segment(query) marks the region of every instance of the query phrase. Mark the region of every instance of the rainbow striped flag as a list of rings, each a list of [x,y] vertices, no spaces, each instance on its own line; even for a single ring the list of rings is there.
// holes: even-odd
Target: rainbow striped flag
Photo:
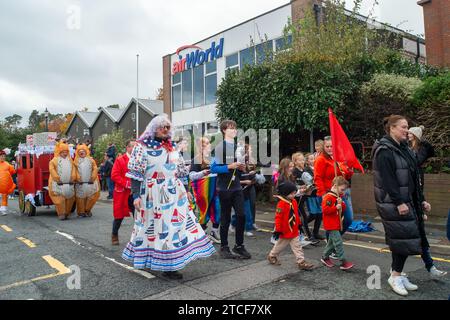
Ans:
[[[201,225],[208,223],[209,219],[213,223],[219,223],[220,217],[220,211],[218,197],[216,187],[217,175],[210,175],[198,180],[190,182],[191,189],[195,199],[195,205],[197,209],[198,213],[198,220]]]

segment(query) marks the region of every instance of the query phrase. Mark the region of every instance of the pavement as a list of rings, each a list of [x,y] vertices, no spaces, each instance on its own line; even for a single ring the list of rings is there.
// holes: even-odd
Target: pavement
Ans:
[[[111,246],[112,201],[100,200],[94,208],[92,218],[77,218],[73,216],[68,221],[58,221],[53,207],[39,207],[35,217],[22,216],[19,211],[17,201],[11,201],[9,215],[0,217],[0,300],[33,299],[52,300],[57,299],[72,300],[79,299],[96,300],[100,299],[129,300],[204,300],[270,300],[279,299],[302,300],[342,299],[363,300],[448,300],[450,293],[450,276],[432,280],[419,257],[409,257],[405,269],[411,281],[419,286],[419,290],[404,298],[393,293],[387,283],[388,271],[391,263],[389,251],[384,244],[357,240],[345,240],[345,251],[347,259],[355,263],[355,268],[345,272],[336,267],[329,269],[321,265],[320,259],[325,243],[315,247],[309,246],[304,248],[306,259],[317,267],[311,272],[302,271],[297,268],[293,254],[287,249],[281,256],[282,266],[272,266],[267,262],[266,257],[272,246],[270,242],[271,229],[256,232],[254,237],[245,237],[245,246],[252,255],[250,260],[222,260],[217,253],[209,258],[192,262],[182,271],[184,278],[180,281],[167,280],[161,273],[148,270],[137,270],[121,258],[122,251],[130,236],[133,225],[132,219],[125,219],[120,230],[120,246]],[[450,259],[446,256],[433,253],[438,268],[450,271]],[[270,213],[259,212],[257,223],[262,225]],[[230,244],[234,245],[234,235],[229,233]]]

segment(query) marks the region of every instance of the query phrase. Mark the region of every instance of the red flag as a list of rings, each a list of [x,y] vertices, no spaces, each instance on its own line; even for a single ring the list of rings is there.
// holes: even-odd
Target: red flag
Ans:
[[[330,131],[332,139],[333,155],[333,159],[338,162],[346,162],[349,168],[358,169],[364,173],[364,169],[358,160],[355,154],[354,150],[345,133],[332,111],[331,108],[328,109],[329,115]]]

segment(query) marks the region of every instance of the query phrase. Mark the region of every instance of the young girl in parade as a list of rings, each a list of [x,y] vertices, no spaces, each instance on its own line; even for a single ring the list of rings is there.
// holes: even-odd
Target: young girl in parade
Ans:
[[[295,198],[298,191],[296,185],[291,182],[288,181],[278,184],[278,195],[276,196],[279,200],[276,208],[275,221],[275,227],[274,236],[277,241],[267,257],[269,262],[274,265],[280,265],[279,256],[280,254],[287,245],[290,245],[291,249],[295,256],[299,269],[310,271],[315,267],[304,259],[304,253],[299,238],[299,229],[301,229],[301,221],[298,214],[298,205]]]
[[[315,158],[313,154],[307,152],[306,156],[307,162],[304,171],[302,175],[302,179],[310,191],[306,201],[306,203],[309,215],[308,219],[308,223],[314,221],[313,232],[312,240],[323,240],[325,239],[319,232],[322,220],[321,197],[317,197],[317,189],[314,182],[314,166]]]
[[[334,264],[330,258],[331,254],[334,252],[340,262],[340,270],[347,270],[353,267],[353,264],[345,259],[343,243],[341,234],[343,221],[343,213],[345,210],[345,204],[342,199],[343,196],[348,186],[348,181],[340,175],[333,180],[331,191],[327,192],[323,197],[322,203],[323,221],[325,230],[329,232],[329,237],[321,261],[324,265],[330,268],[334,267]]]
[[[13,181],[12,176],[16,171],[13,166],[9,164],[6,160],[6,153],[4,150],[0,150],[0,196],[2,197],[2,201],[0,209],[0,213],[4,216],[7,215],[8,199],[8,195],[14,192],[16,186]]]
[[[298,189],[304,194],[296,198],[301,216],[302,222],[303,227],[301,231],[301,240],[305,241],[302,236],[303,236],[303,232],[306,234],[308,242],[314,245],[319,243],[319,240],[313,238],[308,226],[309,218],[305,210],[305,203],[308,198],[308,193],[310,186],[305,183],[302,179],[302,177],[305,172],[305,157],[302,152],[297,152],[292,155],[292,160],[295,166],[293,170],[293,175],[295,179],[295,183]]]
[[[179,178],[189,174],[184,165],[178,166],[180,155],[171,139],[172,135],[172,125],[167,115],[163,114],[153,118],[133,148],[128,164],[128,173],[125,175],[131,179],[131,188],[134,200],[133,204],[136,209],[134,226],[130,241],[124,250],[122,255],[124,259],[132,262],[134,268],[162,271],[164,276],[170,279],[181,279],[183,276],[179,271],[192,261],[211,256],[215,251],[214,247],[199,224],[190,206],[185,188]]]
[[[203,135],[196,143],[196,155],[193,160],[190,169],[189,177],[195,201],[195,205],[198,211],[199,222],[205,231],[210,220],[212,224],[212,228],[209,234],[209,239],[216,243],[220,243],[220,233],[219,229],[220,223],[220,204],[216,188],[217,175],[210,172],[211,154],[211,144],[208,138]]]

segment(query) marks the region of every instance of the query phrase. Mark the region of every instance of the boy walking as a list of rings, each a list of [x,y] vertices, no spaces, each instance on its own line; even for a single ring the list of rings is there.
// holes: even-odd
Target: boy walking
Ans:
[[[330,256],[334,251],[340,263],[340,270],[347,270],[351,268],[355,265],[345,259],[343,244],[341,233],[342,229],[343,217],[342,212],[345,212],[345,204],[342,199],[343,196],[349,184],[347,180],[341,176],[334,178],[331,190],[323,196],[322,204],[323,220],[324,229],[329,232],[329,237],[321,261],[324,265],[330,268],[334,267],[334,263],[330,260]]]
[[[220,229],[221,247],[220,252],[220,256],[225,259],[233,259],[237,257],[250,260],[251,256],[244,247],[244,228],[245,224],[244,197],[240,181],[241,175],[245,168],[245,162],[238,162],[236,153],[237,147],[234,140],[237,135],[237,127],[235,122],[231,120],[224,120],[219,126],[225,140],[215,148],[215,155],[211,164],[211,173],[218,173],[217,186],[221,210]],[[231,208],[234,208],[236,216],[236,227],[235,238],[236,243],[232,251],[237,255],[231,254],[228,244],[228,234],[231,218]]]
[[[279,255],[287,245],[289,245],[296,258],[298,266],[301,270],[305,270],[309,271],[313,269],[314,265],[307,263],[304,258],[304,253],[299,238],[299,231],[302,226],[298,213],[298,205],[295,199],[297,192],[297,188],[295,184],[290,182],[286,182],[278,185],[279,196],[275,196],[279,199],[276,210],[275,221],[275,227],[274,236],[277,241],[268,256],[268,261],[272,264],[279,265]]]

